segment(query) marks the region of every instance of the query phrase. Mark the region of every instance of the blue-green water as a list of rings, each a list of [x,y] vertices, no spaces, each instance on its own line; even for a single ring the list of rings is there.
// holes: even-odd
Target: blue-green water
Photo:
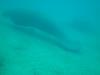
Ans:
[[[72,1],[58,0],[39,0],[35,1],[29,0],[2,0],[4,1],[0,1],[0,75],[100,75],[100,25],[100,21],[99,23],[100,17],[100,13],[99,15],[100,10],[99,1],[95,0],[77,0],[79,1],[71,0]]]

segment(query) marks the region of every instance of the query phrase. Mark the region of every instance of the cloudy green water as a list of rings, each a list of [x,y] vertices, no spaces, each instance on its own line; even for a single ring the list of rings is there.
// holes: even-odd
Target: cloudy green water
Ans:
[[[90,1],[88,0],[80,0],[76,1],[74,0],[68,1],[63,0],[59,1],[53,0],[39,0],[35,1],[27,0],[3,0],[5,1],[0,1],[0,10],[1,8],[0,15],[0,75],[100,75],[100,34],[100,30],[99,32],[100,26],[100,21],[99,23],[100,18],[99,1],[95,0]],[[80,41],[80,51],[81,53],[79,54],[64,50],[58,46],[54,43],[56,41],[48,41],[44,40],[39,37],[35,36],[30,36],[27,34],[20,31],[15,30],[11,27],[9,27],[13,25],[13,21],[1,14],[7,10],[19,10],[17,9],[31,10],[42,14],[41,17],[45,18],[45,17],[49,19],[51,23],[52,22],[56,24],[58,29],[62,31],[68,39],[68,40],[75,41]],[[49,36],[47,34],[43,34],[43,32],[39,32],[39,34],[45,36]],[[74,47],[70,43],[70,47]]]

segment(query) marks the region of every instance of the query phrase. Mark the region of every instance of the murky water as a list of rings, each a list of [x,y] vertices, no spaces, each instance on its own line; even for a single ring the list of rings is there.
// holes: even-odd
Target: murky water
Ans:
[[[0,1],[0,75],[100,75],[100,71],[99,73],[100,67],[100,24],[99,19],[100,21],[100,13],[99,15],[100,10],[99,1],[95,0],[89,1],[91,0],[79,0],[77,1],[73,0],[69,1],[61,0],[39,0],[35,1],[29,0],[2,0],[4,1]]]

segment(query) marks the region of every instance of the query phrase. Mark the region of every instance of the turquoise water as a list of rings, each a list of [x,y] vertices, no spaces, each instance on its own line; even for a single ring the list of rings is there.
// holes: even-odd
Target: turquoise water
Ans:
[[[100,75],[100,23],[99,21],[100,19],[99,1],[95,0],[89,1],[91,0],[77,0],[79,1],[71,0],[72,1],[58,0],[39,0],[35,1],[29,0],[2,0],[4,1],[0,1],[0,75]]]

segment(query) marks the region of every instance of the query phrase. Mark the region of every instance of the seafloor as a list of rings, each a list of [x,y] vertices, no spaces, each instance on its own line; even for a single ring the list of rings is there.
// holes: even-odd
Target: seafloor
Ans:
[[[88,33],[86,35],[86,31],[84,34],[79,35],[80,33],[73,33],[72,37],[77,38],[78,36],[80,43],[80,49],[78,53],[76,52],[75,54],[74,52],[69,50],[65,50],[61,48],[55,43],[54,39],[51,39],[51,41],[44,40],[44,39],[38,36],[31,36],[27,34],[20,31],[15,30],[11,27],[13,24],[12,20],[11,20],[3,15],[1,14],[6,11],[5,10],[1,10],[0,13],[0,75],[100,75],[100,37],[99,32],[94,34],[94,32],[92,35]],[[38,32],[39,34],[45,36],[47,39],[49,34],[47,33]],[[71,29],[68,29],[72,32],[76,32]],[[74,34],[78,34],[76,35]]]

